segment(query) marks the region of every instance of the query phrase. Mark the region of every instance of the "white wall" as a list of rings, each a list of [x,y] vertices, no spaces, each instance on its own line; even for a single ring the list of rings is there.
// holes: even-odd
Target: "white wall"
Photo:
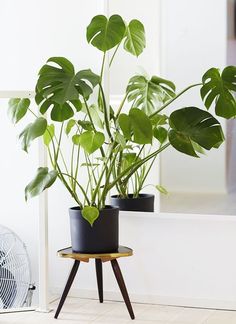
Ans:
[[[162,2],[162,41],[161,45],[162,51],[161,56],[163,77],[173,80],[177,86],[177,92],[192,84],[201,82],[201,78],[204,72],[213,67],[223,68],[227,65],[226,56],[226,41],[227,15],[226,0],[201,0],[197,1],[193,0],[180,0],[176,1],[166,0]],[[226,192],[226,147],[224,143],[219,150],[213,150],[199,159],[192,158],[179,153],[173,149],[163,152],[161,159],[161,176],[162,184],[168,189],[170,193],[177,192]],[[191,90],[174,104],[170,107],[175,109],[189,106],[195,106],[205,109],[200,98],[199,88]],[[224,131],[226,128],[225,121],[221,120]]]
[[[21,0],[9,0],[1,3],[0,18],[1,43],[0,66],[0,90],[33,90],[37,79],[37,72],[50,56],[65,56],[71,60],[78,69],[94,67],[96,71],[100,58],[97,50],[86,44],[86,27],[94,15],[103,12],[104,2],[99,0],[82,2],[75,0],[68,2],[64,0],[39,1]],[[2,212],[0,218],[0,223],[10,227],[19,234],[28,246],[33,268],[33,278],[37,283],[38,277],[38,199],[34,199],[26,205],[24,201],[24,187],[33,177],[38,166],[38,144],[34,143],[29,158],[20,148],[16,136],[24,126],[24,121],[16,131],[6,117],[6,101],[1,100],[1,119],[2,157],[0,163],[2,174]],[[63,224],[59,230],[56,225],[58,215],[55,211],[58,204],[58,196],[52,196],[49,214],[53,225],[50,229],[52,242],[56,239],[54,235],[60,238],[67,223],[67,206],[63,212],[64,204],[60,205],[60,218]],[[55,251],[62,246],[60,245],[51,246],[51,254],[55,255]],[[65,192],[63,191],[62,198]]]

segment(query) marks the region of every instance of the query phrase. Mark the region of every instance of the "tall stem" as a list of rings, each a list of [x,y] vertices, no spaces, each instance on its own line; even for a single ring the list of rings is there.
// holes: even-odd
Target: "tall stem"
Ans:
[[[121,43],[121,41],[116,47],[116,48],[113,54],[109,63],[109,67],[111,67],[112,63],[117,52]]]
[[[99,86],[101,91],[103,103],[104,111],[104,118],[106,130],[108,135],[112,142],[113,140],[110,130],[110,126],[108,118],[108,111],[109,107],[107,107],[105,96],[103,89],[100,83]]]
[[[173,98],[165,103],[161,108],[150,115],[149,118],[151,118],[155,116],[155,115],[159,113],[173,102],[184,93],[190,89],[197,86],[201,86],[202,84],[203,83],[199,83],[191,85],[183,90],[179,93]]]
[[[118,118],[123,107],[128,95],[128,93],[126,93],[126,94],[121,102],[121,103],[117,111],[117,113],[115,119],[116,121],[117,119]]]
[[[105,64],[106,54],[106,50],[103,54],[102,64],[101,69],[100,75],[101,81],[102,82],[104,70]]]

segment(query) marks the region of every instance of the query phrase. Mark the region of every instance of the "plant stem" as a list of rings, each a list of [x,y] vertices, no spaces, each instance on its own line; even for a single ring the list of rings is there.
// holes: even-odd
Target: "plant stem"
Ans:
[[[57,165],[58,175],[60,179],[63,183],[72,196],[78,204],[80,207],[81,208],[82,208],[82,204],[79,199],[75,192],[72,190],[66,181],[63,175],[63,173],[60,168],[57,162]],[[69,174],[68,176],[70,176]]]
[[[128,95],[128,93],[126,93],[126,94],[121,102],[121,103],[117,111],[117,113],[115,117],[115,120],[117,120],[117,118],[118,118],[123,107]]]
[[[112,63],[117,52],[122,41],[116,46],[116,48],[113,54],[109,63],[109,69],[111,67]]]
[[[165,103],[161,108],[150,115],[149,118],[151,118],[155,116],[155,115],[159,113],[169,105],[173,102],[184,93],[190,89],[197,86],[201,86],[203,84],[201,83],[196,83],[198,84],[194,84],[189,86],[176,95],[175,97]]]
[[[98,132],[97,131],[93,122],[89,109],[87,102],[87,101],[83,95],[83,97],[87,113],[89,117],[89,119],[92,125],[94,132]],[[105,154],[103,149],[101,146],[100,151],[102,156],[105,157]]]
[[[116,152],[116,155],[115,153],[113,158],[112,158],[110,166],[108,171],[106,175],[106,178],[102,194],[100,199],[99,204],[101,203],[102,207],[103,208],[105,204],[105,200],[107,193],[108,192],[107,187],[109,183],[110,178],[114,164],[116,160],[117,154],[120,152]]]
[[[101,81],[102,82],[103,75],[105,63],[106,55],[106,50],[103,54],[102,64],[101,69],[100,75]]]
[[[167,143],[161,148],[160,148],[149,155],[141,160],[141,161],[136,162],[136,164],[128,167],[116,178],[118,179],[113,180],[113,182],[108,186],[107,191],[111,190],[115,185],[118,181],[120,181],[130,170],[130,172],[123,181],[125,184],[129,179],[142,165],[161,152],[167,148],[170,144],[171,143]]]
[[[110,128],[108,116],[108,108],[106,102],[105,95],[101,84],[99,84],[99,87],[101,91],[103,103],[104,113],[104,118],[106,130],[108,135],[112,142],[113,142],[113,140],[110,130]]]
[[[79,144],[77,154],[76,165],[74,178],[77,179],[78,172],[79,166],[80,151],[80,146]],[[78,181],[74,182],[74,185],[73,190],[76,191],[76,186],[77,182]]]
[[[79,187],[83,194],[88,204],[90,204],[89,198],[88,197],[85,192],[83,188],[76,179],[69,174],[65,173],[62,172],[61,174],[73,179],[73,181],[75,181]],[[81,204],[82,206],[82,203]]]

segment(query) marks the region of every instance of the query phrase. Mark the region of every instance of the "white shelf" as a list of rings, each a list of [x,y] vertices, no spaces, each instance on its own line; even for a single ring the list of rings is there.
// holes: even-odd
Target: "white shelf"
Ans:
[[[208,193],[173,193],[166,196],[162,195],[161,198],[161,209],[160,207],[162,213],[172,213],[191,214],[224,215],[236,216],[236,192],[228,194]]]

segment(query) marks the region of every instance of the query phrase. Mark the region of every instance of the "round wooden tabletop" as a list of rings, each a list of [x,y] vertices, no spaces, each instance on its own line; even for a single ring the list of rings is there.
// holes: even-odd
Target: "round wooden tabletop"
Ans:
[[[69,258],[81,261],[88,262],[89,262],[89,259],[101,259],[103,262],[108,261],[122,257],[126,257],[134,255],[133,254],[133,250],[130,248],[123,246],[119,246],[118,250],[114,252],[108,253],[98,253],[92,254],[84,253],[74,252],[71,247],[66,248],[62,249],[57,252],[59,257],[65,258]]]

